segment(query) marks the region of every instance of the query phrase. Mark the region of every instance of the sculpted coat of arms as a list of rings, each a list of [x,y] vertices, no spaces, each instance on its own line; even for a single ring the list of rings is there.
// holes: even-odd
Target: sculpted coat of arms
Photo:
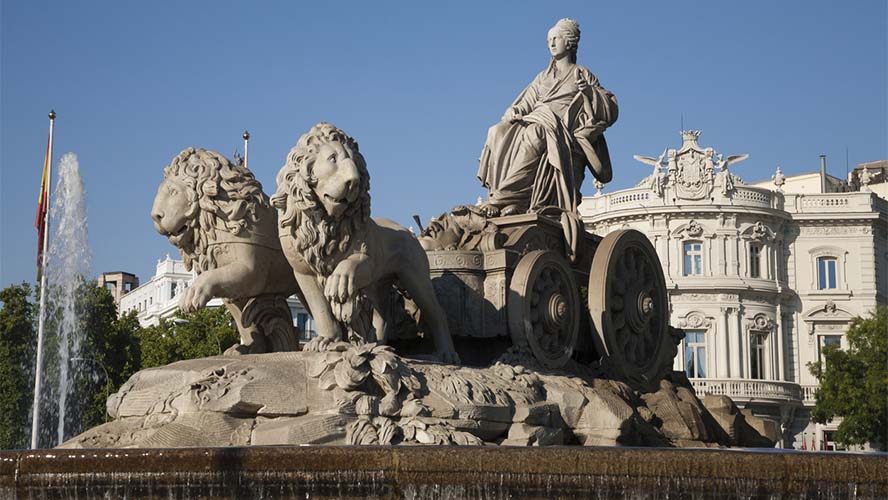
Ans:
[[[709,195],[713,186],[714,163],[712,157],[714,152],[711,148],[701,149],[697,143],[697,139],[700,135],[700,131],[690,131],[681,133],[684,143],[679,150],[669,150],[668,155],[668,171],[675,184],[676,193],[679,198],[693,200],[703,199]]]

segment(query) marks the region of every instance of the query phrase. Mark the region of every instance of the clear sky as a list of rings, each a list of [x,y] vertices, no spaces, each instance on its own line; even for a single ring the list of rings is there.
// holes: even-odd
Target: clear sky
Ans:
[[[632,154],[657,155],[666,147],[680,146],[679,128],[704,130],[699,143],[727,154],[751,154],[733,171],[748,181],[769,178],[778,164],[786,174],[817,170],[820,153],[828,155],[829,173],[844,178],[846,149],[850,165],[888,157],[886,149],[886,1],[847,2],[793,1],[695,2],[282,2],[204,1],[166,2],[6,0],[2,2],[0,205],[0,286],[35,278],[36,231],[33,227],[50,108],[57,110],[54,163],[65,151],[78,154],[86,191],[94,274],[124,269],[148,281],[157,260],[175,249],[153,230],[149,210],[164,167],[183,147],[194,146],[217,150],[230,157],[241,144],[241,132],[251,131],[250,166],[268,194],[274,192],[276,174],[297,138],[318,121],[331,121],[358,139],[371,175],[372,215],[391,218],[408,227],[414,213],[426,219],[484,194],[474,174],[487,129],[549,60],[545,38],[549,27],[562,17],[576,18],[582,30],[578,60],[619,97],[620,119],[607,133],[616,178],[604,191],[630,187],[650,172]],[[595,192],[587,175],[584,194]]]

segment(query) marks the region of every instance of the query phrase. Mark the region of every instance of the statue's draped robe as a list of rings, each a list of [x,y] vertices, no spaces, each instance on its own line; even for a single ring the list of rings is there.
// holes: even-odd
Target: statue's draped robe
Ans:
[[[514,204],[524,210],[536,211],[548,206],[556,206],[571,213],[576,212],[584,170],[588,166],[598,180],[605,182],[610,181],[612,174],[611,166],[603,131],[617,120],[618,108],[615,96],[601,86],[596,77],[584,67],[577,65],[556,78],[551,63],[549,68],[538,75],[511,105],[523,116],[520,121],[513,122],[503,121],[491,127],[481,156],[478,176],[484,186],[489,189],[489,202],[500,207]],[[576,84],[579,77],[587,83],[586,91],[580,92]]]

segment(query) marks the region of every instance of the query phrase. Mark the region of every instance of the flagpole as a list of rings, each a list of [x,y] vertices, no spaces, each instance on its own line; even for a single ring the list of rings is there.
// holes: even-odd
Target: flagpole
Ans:
[[[249,131],[245,130],[242,136],[244,141],[244,168],[248,168],[248,145],[250,136]]]
[[[52,109],[48,116],[50,120],[47,160],[48,165],[46,190],[43,194],[46,198],[46,210],[44,214],[45,221],[42,246],[42,255],[40,285],[40,300],[37,347],[37,355],[35,371],[34,392],[31,434],[31,449],[38,449],[38,444],[40,421],[40,412],[43,353],[45,318],[47,254],[49,235],[51,190],[52,152],[55,113]]]

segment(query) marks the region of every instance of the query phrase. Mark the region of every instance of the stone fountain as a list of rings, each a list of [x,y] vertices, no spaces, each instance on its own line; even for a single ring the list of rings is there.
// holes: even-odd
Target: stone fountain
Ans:
[[[478,176],[490,193],[486,204],[459,206],[429,222],[418,237],[392,221],[370,218],[369,169],[353,137],[329,123],[317,123],[289,152],[270,199],[247,167],[211,151],[188,147],[167,166],[152,211],[156,229],[173,243],[199,275],[179,303],[185,311],[203,307],[212,297],[222,297],[236,321],[242,340],[221,356],[179,362],[138,372],[108,400],[109,422],[68,440],[57,451],[0,454],[0,492],[21,496],[136,497],[536,498],[585,497],[677,498],[802,496],[873,497],[888,495],[887,456],[728,451],[729,447],[773,447],[780,431],[741,411],[725,396],[699,399],[683,373],[671,369],[683,332],[670,326],[663,271],[648,238],[635,231],[618,231],[603,238],[585,231],[575,208],[586,167],[600,183],[611,180],[612,169],[603,132],[617,120],[617,101],[575,57],[580,31],[575,21],[561,20],[548,32],[552,60],[489,131]],[[296,292],[314,317],[319,335],[300,350],[284,298]]]

